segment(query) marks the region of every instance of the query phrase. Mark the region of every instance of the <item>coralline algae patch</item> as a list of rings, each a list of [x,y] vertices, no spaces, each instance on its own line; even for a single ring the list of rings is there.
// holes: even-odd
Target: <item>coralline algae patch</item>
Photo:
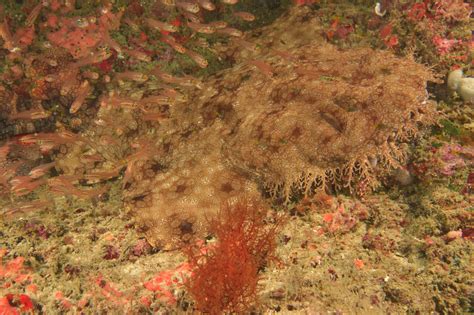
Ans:
[[[169,121],[163,123],[159,128],[169,136],[164,136],[168,153],[164,158],[166,167],[149,180],[134,182],[128,193],[129,204],[155,239],[162,240],[170,234],[186,240],[199,231],[205,231],[206,220],[201,220],[216,213],[223,202],[244,194],[260,194],[266,190],[277,200],[288,202],[293,196],[310,194],[318,189],[337,190],[353,190],[356,186],[375,187],[378,177],[405,159],[406,151],[404,143],[419,133],[420,127],[432,123],[435,117],[435,107],[427,99],[426,80],[434,80],[431,71],[410,59],[396,57],[389,52],[379,52],[365,48],[342,51],[331,45],[316,43],[291,50],[286,58],[268,55],[264,60],[252,60],[220,73],[203,84],[206,88],[195,93],[186,104],[177,104],[172,108]]]

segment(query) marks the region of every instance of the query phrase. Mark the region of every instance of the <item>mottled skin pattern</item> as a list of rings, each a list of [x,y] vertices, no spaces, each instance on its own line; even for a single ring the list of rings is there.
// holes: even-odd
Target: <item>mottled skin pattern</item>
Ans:
[[[173,105],[169,120],[160,124],[159,133],[164,135],[157,143],[158,147],[167,144],[163,160],[166,166],[153,177],[134,181],[127,193],[128,204],[146,228],[149,238],[167,247],[179,239],[188,241],[191,237],[205,231],[206,218],[217,212],[222,202],[243,195],[261,195],[267,191],[276,201],[289,202],[293,196],[309,194],[318,189],[350,191],[360,184],[370,187],[376,186],[379,175],[396,166],[405,159],[405,142],[418,133],[419,127],[434,122],[434,105],[427,100],[426,81],[434,78],[429,70],[407,58],[397,58],[389,52],[379,52],[364,48],[341,51],[335,47],[314,40],[308,44],[305,36],[296,43],[287,43],[288,49],[281,53],[281,42],[274,39],[281,35],[278,27],[263,31],[260,51],[236,53],[238,65],[222,72],[203,83],[204,88],[191,93],[189,102]],[[302,16],[287,17],[287,23]]]
[[[402,161],[404,152],[399,149],[399,144],[418,132],[419,123],[432,122],[433,106],[426,101],[425,82],[432,76],[424,67],[406,59],[399,59],[387,52],[375,52],[370,49],[354,49],[344,52],[338,51],[335,47],[323,45],[308,45],[292,52],[295,61],[291,63],[272,61],[274,74],[270,80],[259,74],[253,74],[238,89],[238,94],[232,97],[237,121],[232,134],[226,142],[228,153],[236,167],[256,174],[276,198],[283,197],[287,203],[292,195],[303,190],[305,194],[316,188],[352,189],[360,180],[368,181],[371,186],[374,182],[378,163],[384,168],[398,166],[398,161]]]

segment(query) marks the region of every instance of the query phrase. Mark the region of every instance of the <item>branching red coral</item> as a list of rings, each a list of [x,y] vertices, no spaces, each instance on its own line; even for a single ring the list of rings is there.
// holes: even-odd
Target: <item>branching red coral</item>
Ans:
[[[266,223],[267,217],[266,209],[253,200],[241,200],[233,204],[229,203],[224,205],[217,217],[211,223],[211,230],[217,238],[217,244],[209,250],[203,251],[198,248],[189,247],[185,250],[194,272],[186,285],[189,292],[195,300],[196,308],[206,313],[213,314],[219,314],[227,312],[236,313],[248,312],[257,301],[259,274],[259,270],[264,267],[269,260],[275,260],[275,238],[281,218],[272,223]]]

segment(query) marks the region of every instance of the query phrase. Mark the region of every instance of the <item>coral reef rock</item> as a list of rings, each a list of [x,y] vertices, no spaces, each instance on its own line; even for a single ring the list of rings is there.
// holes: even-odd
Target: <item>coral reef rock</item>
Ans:
[[[460,68],[449,73],[447,82],[449,90],[456,91],[459,96],[467,103],[474,103],[474,78],[470,77],[464,77],[463,72]]]

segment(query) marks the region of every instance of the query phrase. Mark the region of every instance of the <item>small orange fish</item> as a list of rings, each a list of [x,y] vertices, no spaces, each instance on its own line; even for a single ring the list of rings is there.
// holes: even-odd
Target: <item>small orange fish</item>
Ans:
[[[146,18],[145,21],[149,27],[157,29],[161,31],[172,32],[176,32],[178,31],[178,27],[175,26],[167,23],[150,18]]]
[[[51,190],[52,189],[57,189],[57,191],[67,191],[68,188],[74,187],[73,184],[78,182],[78,180],[82,178],[81,177],[77,175],[62,175],[54,177],[47,179],[47,183]]]
[[[19,203],[14,207],[3,210],[3,214],[6,215],[11,215],[19,213],[24,213],[41,209],[51,206],[52,206],[52,202],[51,201],[43,200],[36,200],[32,201]]]
[[[65,8],[66,6],[67,11],[75,10],[75,6],[76,0],[65,0],[64,3]]]
[[[208,61],[203,57],[197,53],[193,51],[188,50],[186,53],[193,61],[197,63],[199,67],[204,68],[206,68],[208,65]]]
[[[186,52],[186,48],[180,44],[176,42],[177,41],[173,38],[168,36],[162,36],[161,41],[169,45],[170,46],[176,51],[183,54]]]
[[[106,187],[103,187],[99,189],[95,189],[85,190],[74,187],[74,188],[69,191],[70,194],[75,196],[79,198],[93,198],[98,196],[106,192],[110,188]]]
[[[188,87],[195,87],[199,89],[203,89],[201,81],[191,76],[177,77],[171,75],[163,71],[162,71],[157,67],[151,71],[151,75],[152,74],[166,82]]]
[[[149,147],[149,140],[145,138],[140,138],[135,141],[131,143],[130,142],[130,147],[136,149],[141,149]]]
[[[87,80],[84,80],[78,90],[75,99],[71,105],[69,112],[72,114],[76,113],[81,107],[89,94],[92,88]]]
[[[267,76],[271,78],[273,75],[273,70],[271,66],[267,63],[263,61],[259,60],[252,60],[248,62],[248,63],[254,66],[262,73]]]
[[[244,40],[240,38],[233,38],[233,42],[234,41],[242,47],[251,51],[257,51],[257,45],[251,42]]]
[[[33,109],[12,114],[8,118],[12,120],[18,119],[25,120],[32,120],[43,119],[47,118],[51,116],[51,113],[48,112],[41,108],[42,109]]]
[[[49,142],[43,142],[45,143],[41,143],[37,144],[39,145],[40,152],[44,155],[45,155],[49,154],[54,147],[56,147],[57,146],[53,143]]]
[[[58,75],[53,82],[60,82],[61,86],[60,91],[61,96],[65,96],[74,92],[76,85],[76,77],[77,73],[73,71],[69,71],[71,72],[63,73]]]
[[[14,177],[19,167],[23,165],[22,161],[18,161],[14,163],[10,163],[4,167],[0,167],[0,184],[5,185],[3,186],[8,186],[8,181],[13,177]]]
[[[35,144],[39,141],[38,139],[38,135],[37,133],[35,134],[30,134],[23,136],[21,136],[18,140],[19,143],[23,145],[28,145]]]
[[[222,29],[227,27],[228,25],[228,23],[224,21],[213,21],[208,24],[216,29]]]
[[[242,31],[239,30],[234,28],[228,27],[220,29],[218,29],[216,31],[216,33],[232,36],[237,37],[242,37],[243,35]]]
[[[145,148],[141,149],[135,153],[130,155],[129,156],[125,158],[125,160],[127,163],[134,162],[139,160],[143,160],[148,158],[148,157],[152,152],[152,150],[148,147],[143,147]]]
[[[101,101],[101,106],[108,107],[117,107],[131,109],[135,109],[139,106],[137,101],[130,98],[119,96],[111,96],[107,98],[106,98]]]
[[[94,123],[99,126],[103,126],[104,127],[109,125],[113,122],[112,121],[109,116],[104,116],[106,117],[97,118],[99,119],[94,120]],[[104,101],[103,99],[102,101]]]
[[[292,62],[296,60],[295,56],[292,54],[286,51],[285,51],[274,49],[271,50],[277,55],[281,57],[287,61],[288,61]]]
[[[208,24],[197,23],[193,22],[187,22],[187,26],[199,33],[209,34],[213,34],[216,31],[214,27]]]
[[[195,82],[200,82],[196,79],[191,77],[177,77],[170,75],[170,74],[160,70],[157,66],[156,68],[155,67],[151,72],[152,74],[166,82],[185,86],[193,86],[194,81]]]
[[[124,22],[135,31],[139,31],[140,27],[137,23],[129,18],[124,18],[123,21]]]
[[[133,50],[125,50],[126,53],[130,56],[140,61],[147,62],[151,62],[152,60],[151,56],[150,56],[143,52],[142,52],[135,49]]]
[[[232,5],[236,4],[238,1],[239,0],[221,0],[222,3]]]
[[[166,84],[159,85],[162,90],[162,94],[167,96],[171,98],[172,98],[176,97],[179,93],[176,89]]]
[[[165,72],[161,70],[157,67],[155,67],[152,71],[151,69],[151,74],[160,79],[168,83],[176,83],[176,78],[170,74]]]
[[[188,12],[196,14],[197,13],[201,10],[200,9],[198,5],[194,3],[185,1],[176,0],[175,3],[176,7],[180,8]]]
[[[119,143],[114,137],[106,135],[105,135],[101,137],[99,141],[101,145],[119,145]]]
[[[32,178],[35,179],[42,177],[44,175],[52,168],[56,165],[56,162],[49,162],[51,163],[44,164],[36,167],[31,170],[28,175]]]
[[[95,153],[97,154],[85,154],[80,157],[80,162],[85,164],[89,164],[97,162],[100,162],[104,160],[101,154]]]
[[[250,22],[254,21],[255,20],[255,16],[252,14],[248,12],[240,11],[236,12],[234,12],[233,15],[245,21]]]
[[[195,23],[199,23],[203,22],[203,19],[201,17],[191,13],[187,12],[183,12],[182,14],[185,18],[187,20]]]
[[[199,89],[202,89],[203,87],[202,82],[198,79],[192,76],[187,75],[185,76],[177,78],[180,79],[176,83],[182,86],[189,87],[195,87]]]
[[[161,4],[162,3],[167,6],[174,6],[175,4],[175,0],[161,0]]]
[[[122,188],[124,188],[128,182],[129,182],[132,177],[133,173],[135,169],[134,164],[134,162],[128,162],[127,165],[122,181]]]
[[[170,97],[163,95],[153,95],[143,98],[140,103],[147,104],[168,105],[173,101],[170,98]]]
[[[61,144],[72,143],[81,140],[81,137],[71,132],[67,131],[63,131],[56,133],[40,133],[30,134],[20,137],[18,140],[20,143],[25,145],[32,144],[40,144],[44,142],[49,142],[57,144]]]
[[[85,140],[79,135],[67,130],[63,130],[52,135],[56,135],[60,138],[56,140],[56,141],[61,144],[73,143],[77,141],[86,142],[88,142]]]
[[[187,99],[185,95],[179,92],[172,88],[164,88],[164,91],[163,89],[162,94],[166,96],[175,101],[179,102],[183,102]]]
[[[4,40],[4,44],[3,47],[11,52],[12,51],[17,47],[17,43],[16,42],[13,38],[8,24],[7,19],[4,18],[3,22],[0,26],[0,37]]]
[[[115,79],[120,80],[129,80],[141,83],[146,81],[148,80],[148,76],[147,75],[140,72],[128,71],[125,72],[117,73],[116,72]]]
[[[97,172],[84,175],[84,178],[89,181],[95,181],[108,180],[119,176],[119,170],[115,169],[117,170],[107,171]]]
[[[43,4],[41,0],[40,3],[35,6],[27,17],[26,22],[25,22],[27,27],[31,27],[34,23],[39,15],[43,7]]]
[[[111,38],[108,31],[104,31],[103,33],[102,31],[102,39],[103,43],[110,47],[110,48],[115,50],[117,53],[121,53],[122,51],[120,44],[118,44],[115,40]]]
[[[4,144],[4,145],[0,147],[0,162],[5,161],[10,151],[10,147],[9,144]]]
[[[17,196],[22,196],[28,194],[36,189],[40,186],[46,183],[46,179],[37,180],[33,181],[29,176],[17,176],[10,181],[11,187],[11,193]]]
[[[82,73],[83,77],[93,80],[95,80],[99,79],[100,76],[99,73],[93,71],[87,70]]]
[[[211,1],[207,0],[197,0],[200,6],[206,10],[211,11],[215,10],[216,7],[215,6]]]
[[[57,194],[75,196],[81,198],[87,198],[94,197],[103,193],[108,190],[108,187],[104,187],[100,189],[86,190],[82,190],[76,187],[72,184],[81,178],[78,176],[74,176],[60,175],[62,176],[55,177],[48,180],[48,186],[50,187],[50,191]]]
[[[108,30],[114,30],[118,29],[120,25],[120,21],[125,11],[122,8],[119,12],[115,13],[111,12],[111,9],[109,8],[104,7],[101,11],[102,15],[99,20],[100,23],[102,27],[104,27]]]
[[[158,112],[147,112],[143,114],[141,118],[145,121],[160,121],[168,118],[166,114]]]
[[[44,77],[44,78],[46,82],[54,82],[58,79],[59,75],[55,74],[49,74]]]
[[[79,68],[83,66],[99,63],[109,58],[112,54],[111,52],[107,52],[106,50],[98,50],[100,51],[96,51],[89,56],[84,57],[78,60],[73,64],[71,65],[74,67]]]
[[[321,76],[321,74],[317,69],[309,67],[296,67],[295,70],[296,73],[302,75],[311,76],[316,78],[320,78]]]

